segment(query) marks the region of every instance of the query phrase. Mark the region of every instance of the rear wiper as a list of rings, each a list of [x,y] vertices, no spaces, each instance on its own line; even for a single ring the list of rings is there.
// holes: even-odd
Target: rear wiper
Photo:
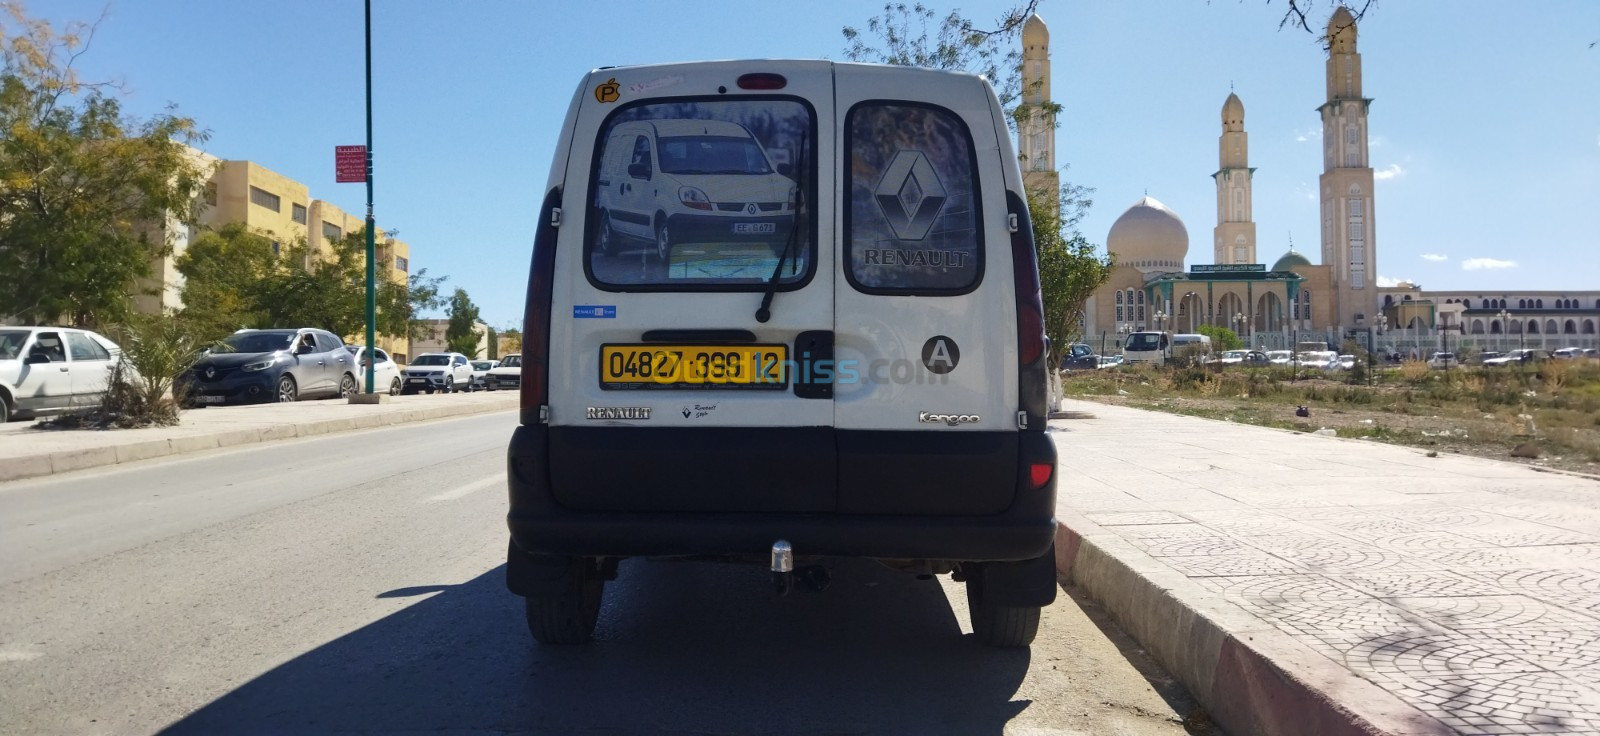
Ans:
[[[767,282],[760,305],[754,315],[759,323],[766,323],[771,317],[771,305],[778,287],[784,266],[798,239],[802,211],[805,207],[805,195],[806,187],[804,175],[808,169],[806,162],[806,137],[802,133],[797,154],[797,163],[800,168],[800,174],[796,181],[795,205],[790,229],[783,249],[771,277]]]

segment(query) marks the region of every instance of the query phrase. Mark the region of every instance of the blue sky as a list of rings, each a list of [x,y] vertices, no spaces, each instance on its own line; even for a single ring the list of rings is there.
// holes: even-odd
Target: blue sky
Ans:
[[[876,1],[532,3],[377,0],[374,23],[375,164],[378,222],[412,244],[412,264],[468,289],[492,325],[519,323],[535,216],[565,108],[580,77],[592,67],[718,58],[843,57],[842,25],[862,26],[882,5]],[[1408,0],[1379,3],[1360,28],[1374,168],[1381,172],[1376,205],[1378,273],[1437,289],[1600,288],[1600,46],[1600,1]],[[1232,84],[1246,105],[1260,258],[1269,263],[1286,250],[1291,232],[1297,249],[1318,261],[1316,183],[1321,167],[1317,106],[1323,101],[1323,52],[1304,31],[1276,28],[1285,3],[1254,0],[1147,2],[1043,0],[1040,10],[1052,33],[1053,97],[1065,107],[1056,146],[1071,180],[1097,189],[1084,232],[1099,244],[1115,218],[1147,191],[1182,216],[1190,233],[1190,264],[1209,263],[1220,108]],[[363,141],[362,3],[357,0],[284,0],[262,3],[185,0],[115,1],[82,65],[86,78],[120,77],[127,82],[127,109],[144,116],[173,103],[212,133],[206,149],[221,158],[252,160],[307,184],[314,195],[359,214],[365,205],[362,186],[334,184],[333,146]],[[52,21],[94,18],[106,4],[100,0],[33,0],[29,11]],[[1006,7],[1000,2],[932,3],[986,20]],[[1315,8],[1321,22],[1332,9],[1323,1]]]

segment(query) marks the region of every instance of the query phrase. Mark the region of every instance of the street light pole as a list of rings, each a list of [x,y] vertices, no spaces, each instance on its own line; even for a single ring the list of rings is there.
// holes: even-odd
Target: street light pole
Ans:
[[[367,194],[365,227],[366,245],[366,349],[365,394],[373,394],[375,390],[375,313],[376,301],[375,224],[373,203],[372,86],[371,0],[365,0],[366,163],[366,184]]]

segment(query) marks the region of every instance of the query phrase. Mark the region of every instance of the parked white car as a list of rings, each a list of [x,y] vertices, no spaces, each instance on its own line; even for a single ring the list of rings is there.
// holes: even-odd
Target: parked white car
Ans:
[[[1460,365],[1459,361],[1453,353],[1445,352],[1434,352],[1427,361],[1427,365],[1431,368],[1446,368]]]
[[[1342,354],[1338,356],[1338,365],[1341,370],[1351,370],[1354,368],[1356,357],[1351,354]]]
[[[1299,354],[1298,362],[1302,368],[1313,368],[1325,370],[1333,370],[1338,368],[1338,354],[1331,351],[1306,351]]]
[[[1526,362],[1533,362],[1538,360],[1542,357],[1536,349],[1516,349],[1508,352],[1504,355],[1482,361],[1484,366],[1497,366],[1514,365]]]
[[[1278,365],[1283,366],[1288,365],[1293,361],[1294,355],[1293,351],[1285,350],[1273,350],[1266,353],[1272,365]]]
[[[489,372],[494,368],[498,366],[500,361],[496,360],[474,360],[470,361],[471,371],[471,376],[468,388],[469,391],[476,391],[486,387],[486,378]]]
[[[1584,357],[1584,349],[1577,347],[1569,347],[1552,351],[1551,357],[1554,359],[1560,359],[1564,360],[1573,359],[1580,359]]]
[[[0,424],[14,417],[41,415],[95,406],[106,390],[111,367],[121,357],[121,350],[114,342],[92,331],[73,328],[23,326],[19,327],[0,327]]]
[[[387,391],[390,395],[400,395],[402,386],[399,367],[391,358],[387,352],[381,349],[375,349],[374,354],[378,358],[374,370],[374,391],[379,393]],[[346,349],[355,356],[358,373],[357,380],[360,392],[365,392],[365,380],[366,364],[364,356],[365,348],[361,346],[347,345]]]
[[[489,371],[485,378],[485,388],[490,391],[501,389],[520,389],[521,354],[510,354],[503,357],[497,365]]]
[[[427,353],[416,358],[409,365],[403,374],[402,394],[425,392],[431,394],[437,391],[448,393],[463,389],[470,385],[472,372],[468,359],[462,353]]]
[[[1250,351],[1246,350],[1229,350],[1221,353],[1219,358],[1215,362],[1225,365],[1235,365],[1243,362]]]

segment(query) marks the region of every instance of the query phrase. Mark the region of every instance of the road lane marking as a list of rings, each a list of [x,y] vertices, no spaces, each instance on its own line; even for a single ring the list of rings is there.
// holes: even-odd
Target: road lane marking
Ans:
[[[499,484],[504,485],[507,477],[503,471],[490,476],[458,487],[449,491],[428,498],[424,501],[428,503],[447,501],[458,499],[477,491]]]
[[[41,658],[43,653],[34,652],[10,650],[0,651],[0,662],[16,662],[29,661]]]

